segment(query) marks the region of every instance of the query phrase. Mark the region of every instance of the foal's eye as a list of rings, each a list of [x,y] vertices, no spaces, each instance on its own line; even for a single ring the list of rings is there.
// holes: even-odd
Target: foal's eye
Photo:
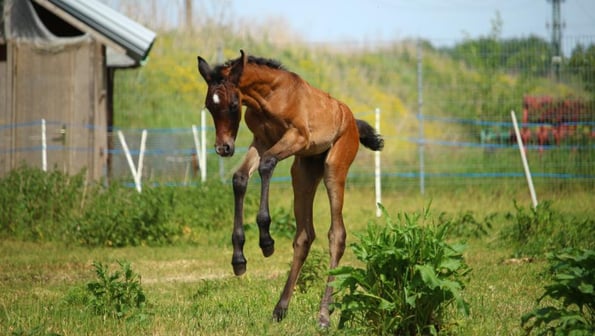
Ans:
[[[236,109],[238,107],[239,103],[237,98],[235,97],[233,98],[232,99],[230,103],[230,107],[234,109]]]

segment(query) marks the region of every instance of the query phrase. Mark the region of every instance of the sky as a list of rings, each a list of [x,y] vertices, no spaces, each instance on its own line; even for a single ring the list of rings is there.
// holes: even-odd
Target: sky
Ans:
[[[316,43],[365,42],[388,41],[419,37],[430,40],[434,45],[448,45],[467,37],[475,38],[489,35],[492,29],[492,22],[499,12],[502,23],[501,38],[538,36],[550,41],[552,33],[547,24],[551,27],[552,17],[552,3],[547,0],[310,0],[290,1],[268,0],[236,0],[231,2],[234,14],[245,19],[264,21],[268,18],[283,18],[290,28],[306,41]],[[563,0],[561,7],[562,20],[564,23],[563,40],[573,40],[578,37],[595,36],[595,0]],[[595,38],[588,40],[593,43]]]

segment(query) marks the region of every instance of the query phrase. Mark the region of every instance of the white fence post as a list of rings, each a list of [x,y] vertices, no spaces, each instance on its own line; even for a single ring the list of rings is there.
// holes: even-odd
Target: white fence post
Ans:
[[[423,59],[421,41],[419,38],[417,41],[417,70],[418,92],[418,109],[419,135],[418,146],[419,160],[420,182],[420,192],[422,195],[425,194],[425,144],[424,130],[423,107]]]
[[[197,128],[194,124],[192,127],[193,136],[199,169],[201,174],[201,182],[205,182],[207,177],[206,154],[206,117],[204,108],[201,112],[201,139],[200,141]]]
[[[534,187],[525,152],[523,142],[521,138],[519,129],[516,117],[514,111],[511,111],[511,115],[515,133],[519,149],[524,170],[528,185],[532,201],[533,208],[536,208],[538,204],[536,195]]]
[[[142,131],[141,140],[138,165],[138,171],[132,159],[132,157],[124,136],[122,132],[118,129],[118,136],[123,148],[132,174],[134,179],[136,188],[139,193],[142,191],[142,187],[141,183],[143,163],[147,133],[146,129]]]
[[[41,120],[41,136],[42,156],[42,170],[47,173],[47,138],[46,125],[46,121],[43,117]]]
[[[380,217],[382,213],[380,206],[381,202],[382,202],[381,197],[381,162],[380,151],[375,151],[375,186],[376,208],[376,217]],[[375,127],[378,134],[380,134],[380,109],[376,107],[375,112]]]
[[[201,111],[201,150],[202,154],[201,159],[201,163],[203,168],[201,170],[201,181],[205,183],[207,176],[207,165],[206,134],[206,110],[203,108]]]

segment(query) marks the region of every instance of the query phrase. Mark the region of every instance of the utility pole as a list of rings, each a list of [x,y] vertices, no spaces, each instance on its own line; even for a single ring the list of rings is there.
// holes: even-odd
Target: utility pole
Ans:
[[[185,0],[185,27],[187,31],[191,32],[193,28],[193,11],[192,0]]]
[[[562,35],[563,23],[561,19],[561,3],[565,0],[547,0],[552,3],[552,23],[551,27],[552,33],[551,37],[552,51],[552,61],[555,79],[558,80],[560,79],[560,68],[562,60]]]

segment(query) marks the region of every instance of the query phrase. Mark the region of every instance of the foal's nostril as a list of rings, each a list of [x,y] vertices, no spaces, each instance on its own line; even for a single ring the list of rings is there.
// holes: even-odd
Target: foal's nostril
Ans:
[[[218,155],[223,156],[229,156],[233,155],[233,148],[231,145],[227,144],[222,144],[224,145],[220,145],[216,146],[216,151]]]

